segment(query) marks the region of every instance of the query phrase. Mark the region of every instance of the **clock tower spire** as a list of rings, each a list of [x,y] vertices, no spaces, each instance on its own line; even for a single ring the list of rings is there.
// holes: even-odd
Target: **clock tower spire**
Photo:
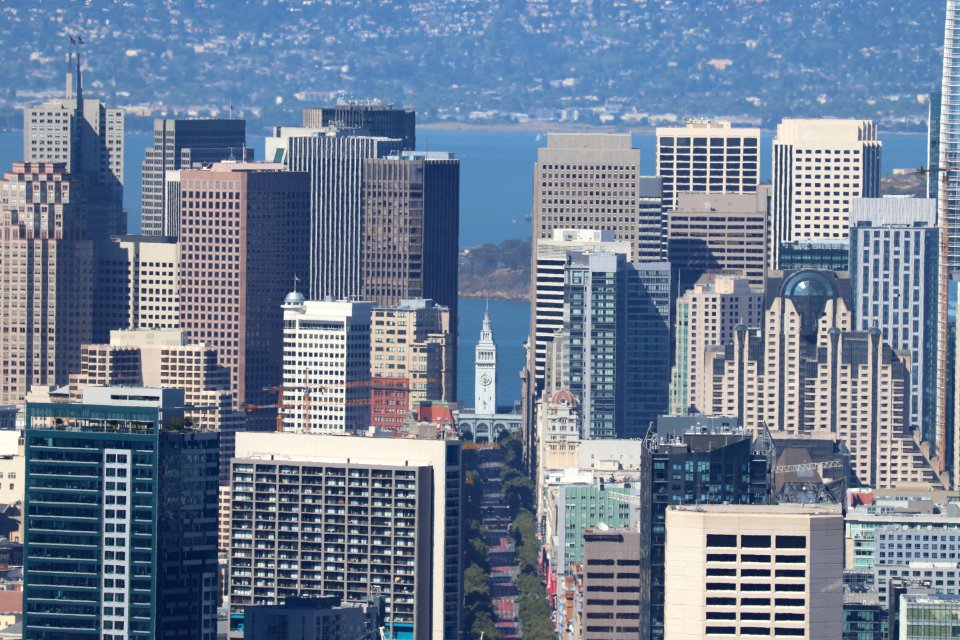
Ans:
[[[474,413],[478,415],[493,415],[497,412],[496,399],[496,349],[489,314],[489,304],[484,313],[483,323],[475,353],[475,402]]]

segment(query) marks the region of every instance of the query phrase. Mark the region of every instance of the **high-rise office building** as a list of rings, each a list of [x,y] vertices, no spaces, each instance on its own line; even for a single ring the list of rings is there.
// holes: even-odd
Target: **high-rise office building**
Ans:
[[[908,592],[900,596],[898,625],[895,631],[891,630],[891,636],[894,632],[900,640],[934,640],[940,638],[960,637],[960,595],[949,595],[938,593],[932,590],[923,590],[927,593],[916,593]]]
[[[283,430],[304,433],[352,434],[361,432],[370,426],[370,355],[371,315],[374,305],[370,302],[330,301],[306,301],[302,294],[294,291],[288,294],[283,304],[283,356],[282,389],[283,405],[281,412]]]
[[[370,326],[370,364],[371,426],[396,426],[424,401],[434,400],[454,402],[453,352],[456,348],[451,329],[451,315],[449,309],[430,300],[403,300],[395,306],[378,306],[372,310]],[[378,405],[382,409],[393,409],[397,412],[379,413],[377,399],[380,392],[386,392],[397,386],[404,403],[394,405]],[[401,419],[387,420],[390,415]]]
[[[846,271],[849,267],[849,240],[807,240],[804,241],[781,242],[779,248],[779,258],[780,270],[787,271],[806,269],[838,271]]]
[[[403,145],[402,140],[358,135],[348,129],[314,129],[278,127],[266,141],[267,158],[284,164],[289,170],[308,173],[310,177],[310,262],[307,274],[309,281],[308,297],[314,300],[331,299],[347,299],[363,295],[363,248],[364,240],[363,217],[363,172],[366,160],[399,154]]]
[[[332,107],[304,108],[302,126],[306,128],[317,128],[332,127],[351,130],[357,135],[401,139],[403,143],[403,150],[411,151],[416,149],[415,111],[390,104],[384,105],[378,100],[341,102]]]
[[[710,353],[723,350],[733,339],[737,325],[743,324],[749,327],[759,327],[762,319],[762,291],[752,286],[746,277],[708,274],[701,277],[694,287],[676,300],[674,332],[675,338],[675,360],[672,371],[670,393],[670,414],[683,415],[692,409],[695,414],[709,411],[712,406],[712,360]]]
[[[173,329],[179,327],[180,317],[179,259],[180,247],[175,238],[164,236],[128,236],[115,236],[111,245],[100,245],[98,262],[102,288],[106,295],[97,297],[97,315],[106,315],[109,319],[106,324],[111,328],[122,329]]]
[[[851,453],[851,469],[861,484],[887,488],[910,482],[940,487],[939,473],[909,427],[909,353],[894,351],[883,339],[879,328],[857,331],[853,324],[849,277],[831,272],[805,270],[790,273],[776,272],[767,280],[762,330],[751,330],[741,324],[724,354],[716,354],[712,365],[714,398],[710,413],[737,416],[745,427],[756,432],[765,426],[774,434],[823,434],[842,439]]]
[[[196,638],[214,640],[217,636],[217,433],[201,431],[183,423],[183,391],[132,387],[85,389],[80,403],[27,404],[25,444],[26,463],[24,601],[23,637],[54,640],[150,638]]]
[[[81,349],[79,368],[70,375],[70,397],[76,401],[81,401],[85,388],[101,386],[141,386],[183,390],[185,399],[184,416],[198,429],[220,432],[221,480],[224,484],[228,480],[229,460],[233,457],[235,434],[245,426],[245,413],[235,410],[231,391],[229,370],[218,364],[216,351],[203,344],[189,344],[181,329],[111,331],[109,344],[86,344]]]
[[[246,607],[244,614],[244,640],[259,640],[263,638],[274,640],[356,640],[362,638],[377,638],[383,621],[383,599],[375,596],[356,602],[346,602],[336,596],[323,596],[315,598],[286,598],[282,604]]]
[[[605,251],[623,254],[628,260],[632,259],[632,249],[629,241],[615,241],[613,230],[554,229],[550,238],[541,239],[537,244],[534,289],[534,312],[531,316],[531,332],[534,352],[534,377],[540,390],[543,386],[547,348],[555,333],[563,328],[564,290],[564,271],[574,253],[589,253],[595,251]]]
[[[660,127],[656,128],[657,150],[657,175],[663,179],[663,200],[667,208],[676,208],[680,193],[754,193],[759,185],[760,165],[760,130],[756,128],[734,128],[726,121],[691,119],[686,121],[683,127]]]
[[[94,332],[94,247],[86,232],[85,215],[79,181],[67,173],[63,163],[15,163],[0,182],[0,272],[6,285],[0,297],[4,339],[0,345],[3,380],[0,390],[0,403],[21,404],[32,385],[63,385],[80,363],[80,346],[93,340]]]
[[[404,152],[384,158],[367,159],[363,166],[363,223],[362,262],[363,298],[384,306],[395,305],[406,299],[423,298],[432,299],[450,310],[452,335],[455,342],[458,317],[459,163],[451,154],[443,152]]]
[[[773,187],[769,253],[771,268],[779,269],[779,243],[809,240],[839,240],[848,238],[850,210],[854,199],[860,197],[875,198],[880,196],[881,152],[882,144],[878,138],[875,124],[868,120],[820,119],[784,119],[778,126],[773,145]]]
[[[652,235],[651,229],[662,229],[662,207],[652,206],[650,201],[660,198],[661,186],[659,179],[640,176],[640,152],[633,147],[631,134],[564,134],[549,133],[546,147],[539,148],[534,177],[533,228],[533,250],[537,250],[540,240],[552,238],[555,229],[613,230],[615,240],[629,241],[633,260],[644,261],[660,260],[662,256],[662,241]]]
[[[772,460],[769,453],[747,432],[740,428],[736,419],[719,416],[691,415],[658,419],[657,433],[644,441],[650,460],[642,480],[650,483],[649,523],[651,530],[645,570],[650,571],[650,638],[662,638],[664,633],[665,565],[665,551],[667,542],[666,513],[669,506],[677,504],[765,504],[771,501]],[[723,483],[716,481],[720,476],[726,479]]]
[[[306,273],[309,265],[309,176],[273,163],[224,163],[202,170],[186,170],[181,173],[180,294],[181,326],[191,342],[202,342],[216,350],[220,363],[231,371],[231,386],[237,404],[268,405],[274,403],[277,395],[268,390],[281,382],[283,326],[281,304],[296,275]]]
[[[249,606],[281,604],[287,597],[333,595],[357,601],[373,594],[384,597],[386,609],[383,629],[387,639],[452,640],[459,638],[462,600],[461,497],[462,478],[460,442],[456,440],[293,434],[240,433],[237,442],[237,456],[232,464],[229,577],[230,637],[242,637],[244,609]],[[261,509],[267,503],[276,505],[276,509]]]
[[[581,625],[580,636],[583,640],[634,640],[648,638],[649,612],[647,607],[649,583],[644,577],[646,555],[643,535],[641,531],[624,528],[610,529],[605,523],[604,526],[584,531],[583,585]]]
[[[566,348],[569,388],[581,406],[584,438],[643,437],[652,421],[667,410],[670,346],[670,264],[665,262],[631,263],[621,254],[598,251],[588,254],[573,254],[564,274],[564,337],[568,344]]]
[[[941,461],[945,461],[947,434],[936,432],[936,408],[937,376],[938,324],[939,231],[936,225],[936,201],[931,199],[897,198],[879,198],[854,200],[850,223],[850,272],[854,327],[863,332],[877,326],[882,333],[884,341],[894,349],[908,352],[910,356],[909,412],[911,425],[921,428],[922,437],[935,448]]]
[[[124,176],[124,113],[122,109],[106,107],[101,101],[84,97],[80,53],[77,49],[75,77],[73,70],[73,52],[69,56],[65,97],[53,99],[37,107],[24,108],[24,160],[28,163],[64,163],[66,172],[78,180],[82,188],[80,195],[84,200],[87,233],[90,240],[106,240],[110,235],[123,234],[126,230],[126,220],[122,207]]]
[[[667,255],[677,275],[680,291],[686,290],[704,273],[710,271],[726,271],[747,276],[752,284],[762,286],[766,271],[767,224],[769,203],[769,188],[760,186],[753,193],[743,194],[709,193],[678,193],[676,207],[667,213]]]
[[[843,517],[839,507],[788,505],[704,505],[700,506],[670,506],[666,516],[666,545],[665,640],[675,640],[751,636],[806,638],[841,638],[843,617],[842,546]]]
[[[177,236],[179,232],[179,218],[166,216],[167,212],[176,212],[178,208],[166,206],[169,195],[166,186],[167,172],[183,169],[199,169],[208,164],[225,160],[249,161],[253,159],[252,149],[247,151],[245,140],[246,122],[241,119],[155,119],[153,129],[153,146],[147,148],[142,165],[141,234],[148,235]]]

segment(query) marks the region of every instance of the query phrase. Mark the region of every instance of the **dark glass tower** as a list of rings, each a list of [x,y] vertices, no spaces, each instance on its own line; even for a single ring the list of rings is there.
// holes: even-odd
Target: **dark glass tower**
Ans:
[[[659,419],[657,434],[646,440],[651,456],[651,537],[650,562],[651,638],[662,638],[664,631],[666,512],[668,506],[688,504],[765,504],[769,501],[772,448],[758,445],[749,434],[736,427],[736,418],[720,419],[716,417],[683,416]]]
[[[82,403],[27,404],[25,439],[26,451],[24,603],[23,637],[38,640],[110,640],[178,638],[216,639],[218,476],[218,433],[197,431],[183,421],[183,391],[126,387],[87,388]]]

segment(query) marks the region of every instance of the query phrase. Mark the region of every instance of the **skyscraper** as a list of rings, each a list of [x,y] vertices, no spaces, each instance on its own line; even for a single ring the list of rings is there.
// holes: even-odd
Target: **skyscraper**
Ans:
[[[926,178],[926,198],[937,198],[940,179],[939,171],[940,153],[941,116],[942,96],[940,91],[929,93],[928,100],[927,161],[928,172]]]
[[[208,164],[230,159],[245,161],[253,159],[252,149],[247,151],[245,141],[245,121],[241,119],[155,119],[153,130],[153,146],[147,148],[142,166],[141,228],[142,235],[178,236],[179,232],[179,219],[166,216],[167,211],[177,212],[177,207],[167,207],[168,194],[166,187],[167,171],[176,171],[182,169],[199,169]]]
[[[843,515],[837,506],[765,505],[705,505],[701,506],[671,506],[667,511],[665,623],[665,640],[697,640],[713,636],[752,636],[818,638],[840,638],[842,630],[843,594],[842,569],[843,548],[842,543]]]
[[[684,291],[694,284],[704,272],[721,271],[746,276],[754,286],[762,286],[766,272],[767,224],[769,208],[769,187],[757,187],[753,193],[738,194],[716,193],[678,193],[675,208],[667,213],[667,255],[677,275],[679,291]]]
[[[318,433],[349,434],[363,432],[370,424],[370,357],[371,313],[374,306],[372,302],[328,301],[306,301],[299,292],[290,292],[283,303],[283,379],[282,383],[283,405],[282,410],[283,430],[301,433]]]
[[[553,238],[553,229],[613,230],[615,240],[629,241],[633,260],[652,261],[662,258],[662,242],[654,239],[651,229],[662,229],[662,207],[652,206],[650,200],[660,198],[661,184],[658,178],[645,178],[640,175],[640,151],[632,147],[631,134],[597,134],[549,133],[546,147],[539,148],[534,177],[533,228],[533,248],[535,253],[541,239]]]
[[[72,640],[95,637],[113,640],[138,637],[216,639],[217,594],[217,433],[198,430],[183,422],[183,391],[130,387],[85,389],[80,403],[27,404],[25,439],[26,462],[24,600],[24,638]]]
[[[403,150],[408,151],[416,150],[415,111],[390,104],[384,105],[378,100],[350,101],[341,102],[331,107],[307,108],[303,110],[303,128],[316,128],[333,127],[352,130],[355,135],[363,135],[399,139],[403,141]]]
[[[583,414],[583,438],[644,437],[649,426],[667,408],[670,347],[670,266],[667,262],[631,263],[621,254],[598,251],[588,254],[574,254],[564,272],[564,334],[553,339],[565,339],[567,356],[564,364],[568,369],[569,389],[578,401]]]
[[[940,173],[930,178],[936,182],[938,198],[937,220],[943,234],[945,253],[944,265],[947,270],[954,271],[960,268],[960,204],[960,173],[956,170],[960,164],[960,127],[957,122],[960,111],[960,87],[957,82],[960,77],[960,4],[954,0],[947,0],[940,100],[938,148],[939,152],[937,168]]]
[[[674,415],[684,415],[692,408],[696,414],[709,412],[713,404],[712,371],[712,353],[721,352],[733,339],[736,327],[741,324],[751,327],[759,327],[762,319],[762,291],[751,287],[749,280],[741,276],[713,275],[709,274],[701,277],[694,287],[677,299],[675,317],[675,361],[672,369],[669,411]]]
[[[880,197],[881,143],[878,139],[876,125],[868,120],[816,119],[784,119],[778,126],[774,143],[771,227],[769,231],[771,268],[779,268],[779,243],[809,240],[839,240],[848,238],[849,215],[853,200],[858,197]]]
[[[266,142],[268,159],[283,163],[289,170],[307,173],[310,177],[309,268],[305,274],[309,279],[308,297],[314,300],[331,299],[346,299],[363,295],[363,172],[365,160],[399,154],[403,145],[402,140],[354,135],[351,130],[278,127]]]
[[[854,200],[850,223],[850,271],[855,329],[862,331],[879,328],[885,341],[894,349],[908,352],[910,356],[909,416],[911,425],[921,428],[922,437],[937,449],[940,460],[944,462],[947,434],[936,431],[936,391],[941,382],[937,380],[938,323],[939,230],[936,226],[936,203],[934,199],[877,198]]]
[[[372,595],[383,595],[386,605],[385,634],[388,639],[455,640],[460,637],[462,597],[461,501],[462,475],[460,442],[455,440],[297,434],[240,433],[237,442],[237,457],[232,464],[231,495],[231,532],[228,587],[231,637],[243,637],[243,614],[246,606],[278,604],[290,596],[336,595],[351,601]],[[277,507],[266,511],[258,506],[268,501]],[[264,571],[263,563],[274,566]]]
[[[109,317],[107,324],[112,328],[125,329],[175,329],[180,325],[180,308],[179,265],[180,247],[175,238],[164,236],[128,236],[114,237],[110,245],[100,245],[98,261],[102,295],[97,297],[97,315]]]
[[[531,315],[531,329],[530,334],[534,352],[534,377],[538,390],[542,388],[544,382],[546,353],[555,333],[564,327],[564,272],[573,254],[603,251],[623,254],[628,260],[632,259],[632,247],[628,241],[614,241],[614,234],[612,230],[553,229],[551,237],[542,239],[538,243],[534,258],[536,265],[533,287],[535,300],[534,311]]]
[[[181,176],[180,288],[181,325],[191,342],[202,342],[217,350],[220,363],[231,370],[231,387],[238,405],[266,405],[274,403],[277,396],[267,389],[281,382],[283,326],[281,304],[296,275],[306,273],[309,265],[309,176],[273,163],[239,163],[223,162],[204,170],[184,170]]]
[[[741,324],[724,354],[716,354],[711,369],[714,404],[708,411],[738,417],[746,428],[756,431],[765,426],[774,434],[822,434],[841,438],[851,453],[851,469],[860,483],[885,489],[912,482],[939,488],[939,473],[909,427],[909,354],[895,351],[883,340],[880,328],[858,331],[853,328],[849,278],[829,272],[804,270],[789,273],[777,272],[768,279],[764,299],[763,331],[754,331]]]
[[[73,69],[73,52],[69,56],[65,98],[53,99],[37,107],[24,108],[24,160],[28,163],[64,163],[65,171],[77,179],[81,186],[86,212],[86,226],[89,239],[96,241],[105,240],[111,235],[126,233],[126,220],[122,208],[124,176],[124,115],[122,109],[106,107],[102,102],[84,97],[80,52],[77,48],[75,77]]]
[[[63,385],[80,364],[80,345],[93,341],[94,333],[94,247],[88,236],[79,180],[68,174],[64,163],[15,163],[0,182],[0,272],[6,285],[0,297],[0,325],[6,338],[0,344],[0,358],[3,364],[0,404],[20,404],[32,385]]]
[[[362,270],[363,298],[384,306],[395,305],[406,299],[422,298],[434,300],[450,310],[453,340],[456,341],[458,316],[459,162],[451,154],[443,152],[403,152],[402,154],[365,160],[362,173],[363,191],[362,205],[363,213]]]
[[[729,121],[687,119],[682,127],[660,127],[656,128],[657,150],[657,175],[663,179],[663,203],[668,209],[677,207],[679,195],[683,193],[751,193],[756,191],[759,184],[760,153],[759,148],[760,130],[756,128],[734,128]]]

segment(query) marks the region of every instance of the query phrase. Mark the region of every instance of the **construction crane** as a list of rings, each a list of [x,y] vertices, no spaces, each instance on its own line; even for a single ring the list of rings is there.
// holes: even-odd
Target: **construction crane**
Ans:
[[[844,463],[840,460],[831,460],[829,461],[804,463],[789,465],[781,465],[776,467],[776,472],[780,473],[804,471],[819,471],[830,468],[841,468]]]

